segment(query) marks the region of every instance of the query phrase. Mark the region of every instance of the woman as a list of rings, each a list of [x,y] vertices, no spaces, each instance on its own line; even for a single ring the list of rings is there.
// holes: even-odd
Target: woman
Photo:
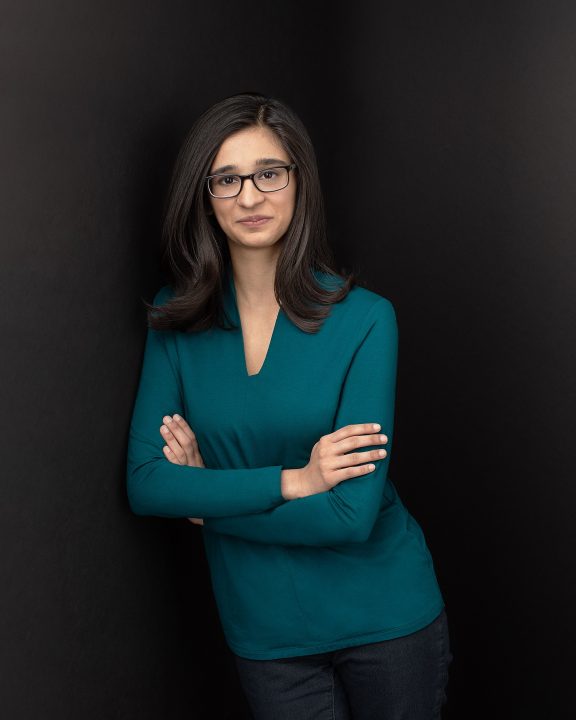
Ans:
[[[165,257],[171,282],[160,289],[149,307],[149,329],[129,436],[127,486],[131,508],[135,514],[185,518],[201,526],[215,596],[224,632],[255,720],[329,718],[429,720],[440,717],[451,658],[445,607],[423,533],[400,499],[387,473],[393,432],[398,337],[395,312],[389,300],[336,273],[326,238],[324,211],[315,155],[308,133],[296,115],[283,102],[254,93],[242,93],[215,104],[196,121],[183,144],[174,169],[164,223]]]

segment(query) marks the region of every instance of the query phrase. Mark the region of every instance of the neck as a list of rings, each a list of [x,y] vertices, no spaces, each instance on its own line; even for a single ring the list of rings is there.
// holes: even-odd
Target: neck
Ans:
[[[278,252],[265,252],[268,250],[273,251],[274,248],[263,249],[235,250],[230,252],[231,262],[231,271],[233,278],[237,304],[250,311],[263,311],[278,307],[274,292],[274,283],[276,271]]]

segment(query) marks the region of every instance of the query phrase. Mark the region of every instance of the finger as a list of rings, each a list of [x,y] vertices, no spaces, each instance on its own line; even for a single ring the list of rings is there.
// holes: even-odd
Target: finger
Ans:
[[[169,429],[164,424],[160,429],[160,431],[164,440],[180,464],[187,464],[187,455],[185,451]]]
[[[352,478],[369,474],[375,470],[375,463],[360,465],[341,469],[334,471],[330,479],[330,485],[336,485],[345,480]]]
[[[182,465],[183,463],[179,461],[179,460],[170,448],[166,445],[164,446],[163,447],[163,451],[167,459],[174,464]]]
[[[163,418],[165,425],[176,439],[186,454],[187,458],[191,460],[196,447],[195,442],[185,431],[183,427],[176,421],[169,416]]]
[[[351,436],[332,444],[332,448],[338,453],[348,452],[355,449],[365,447],[377,445],[385,445],[388,441],[388,437],[383,434],[373,434],[369,435],[359,435]]]
[[[380,431],[381,426],[377,423],[365,423],[361,424],[354,424],[343,426],[328,436],[334,443],[346,438],[357,435],[372,434]]]
[[[190,426],[183,417],[177,414],[173,414],[172,418],[183,431],[192,441],[196,441],[196,437],[195,434]]]
[[[365,463],[374,463],[385,458],[387,453],[385,449],[378,449],[362,452],[353,452],[346,454],[336,456],[333,460],[328,462],[332,470],[336,470],[361,465]]]

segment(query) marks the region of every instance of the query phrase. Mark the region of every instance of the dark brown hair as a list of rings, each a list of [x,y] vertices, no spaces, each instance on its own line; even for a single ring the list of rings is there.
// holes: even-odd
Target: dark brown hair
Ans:
[[[163,249],[162,264],[169,279],[172,297],[159,307],[146,302],[149,326],[158,330],[175,329],[187,332],[205,330],[217,325],[225,329],[236,326],[223,324],[224,318],[222,296],[225,264],[230,261],[227,240],[210,208],[205,179],[222,143],[233,133],[248,127],[263,126],[272,130],[293,162],[297,164],[297,189],[294,213],[283,239],[275,274],[275,295],[283,310],[293,323],[305,332],[317,332],[329,312],[329,305],[343,300],[356,283],[356,274],[343,275],[334,270],[334,257],[327,240],[325,210],[315,153],[309,134],[298,116],[282,101],[253,91],[233,95],[211,106],[194,123],[183,142],[175,163],[165,206],[162,231]],[[314,271],[329,274],[332,288],[318,284]]]

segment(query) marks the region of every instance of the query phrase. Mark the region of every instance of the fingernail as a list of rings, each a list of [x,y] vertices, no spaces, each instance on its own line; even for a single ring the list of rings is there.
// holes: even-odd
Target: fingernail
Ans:
[[[173,417],[176,421],[179,421],[181,419],[179,415],[178,414],[174,414]]]

